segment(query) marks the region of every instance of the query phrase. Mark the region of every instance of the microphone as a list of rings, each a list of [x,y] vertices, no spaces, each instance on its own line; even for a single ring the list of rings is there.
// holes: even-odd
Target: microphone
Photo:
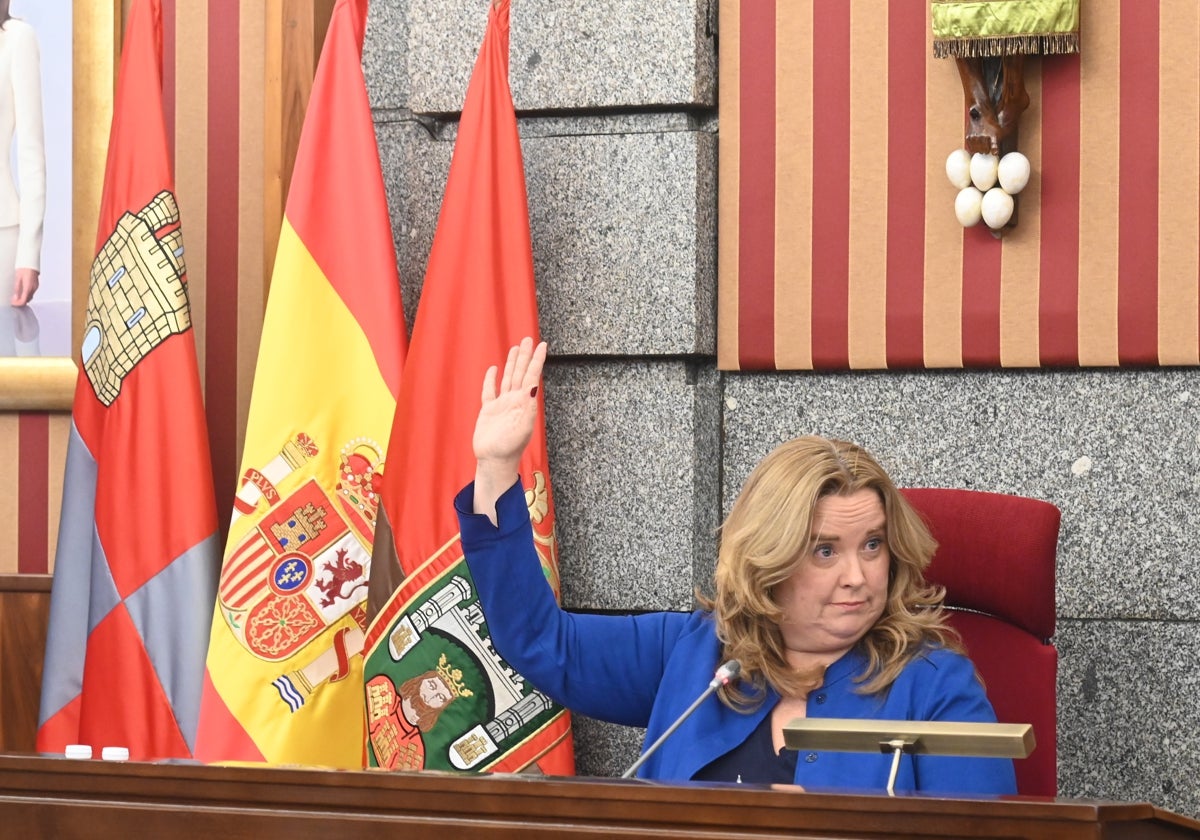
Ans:
[[[737,678],[741,670],[740,662],[735,659],[726,661],[717,670],[705,690],[638,759],[621,777],[630,779],[645,762],[664,742],[713,692]]]

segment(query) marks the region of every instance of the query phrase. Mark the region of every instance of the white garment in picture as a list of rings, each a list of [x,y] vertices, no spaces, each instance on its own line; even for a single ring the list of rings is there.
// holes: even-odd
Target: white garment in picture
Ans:
[[[18,226],[19,234],[14,256],[0,267],[0,303],[7,303],[12,293],[13,267],[26,267],[40,271],[42,238],[46,200],[46,176],[39,49],[34,29],[22,20],[10,19],[0,29],[0,160],[12,161],[14,144],[16,149],[16,180],[11,166],[0,166],[0,227]]]

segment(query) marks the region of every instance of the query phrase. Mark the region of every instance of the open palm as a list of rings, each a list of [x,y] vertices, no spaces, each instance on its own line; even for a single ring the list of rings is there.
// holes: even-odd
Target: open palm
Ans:
[[[497,388],[497,367],[490,367],[485,375],[482,391],[480,408],[473,437],[473,448],[477,461],[515,468],[532,435],[538,407],[536,395],[547,350],[546,344],[542,342],[535,347],[531,338],[526,338],[510,350]]]

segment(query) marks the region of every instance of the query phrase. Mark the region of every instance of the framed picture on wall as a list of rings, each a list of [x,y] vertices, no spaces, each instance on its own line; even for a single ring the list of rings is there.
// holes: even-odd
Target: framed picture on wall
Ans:
[[[119,3],[77,3],[70,0],[11,0],[10,13],[36,38],[38,55],[46,199],[38,292],[29,307],[12,307],[7,299],[0,301],[0,410],[60,410],[70,408],[77,369],[72,359],[82,321],[111,116],[120,19]],[[8,162],[16,194],[20,194],[20,138],[19,125],[6,141],[13,146]]]

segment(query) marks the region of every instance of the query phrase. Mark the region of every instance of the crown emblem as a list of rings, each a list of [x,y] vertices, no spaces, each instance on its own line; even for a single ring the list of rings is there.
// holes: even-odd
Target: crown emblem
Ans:
[[[341,451],[338,473],[337,490],[346,505],[366,519],[372,531],[375,527],[379,503],[379,493],[382,483],[383,455],[378,444],[370,439],[360,437],[348,442]]]
[[[464,685],[462,681],[463,672],[459,669],[454,668],[450,665],[444,652],[439,658],[439,662],[436,670],[450,692],[456,697],[473,697],[473,692]]]

